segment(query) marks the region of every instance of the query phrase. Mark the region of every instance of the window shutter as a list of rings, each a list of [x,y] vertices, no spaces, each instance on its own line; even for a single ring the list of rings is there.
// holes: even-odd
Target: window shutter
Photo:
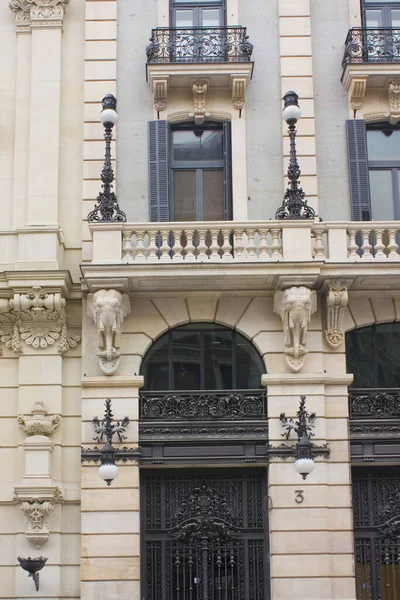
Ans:
[[[233,220],[233,208],[232,177],[232,154],[231,131],[231,122],[225,120],[223,125],[224,153],[224,216],[225,220]]]
[[[150,208],[150,220],[153,222],[165,222],[170,220],[169,213],[169,163],[168,159],[169,153],[169,127],[167,121],[163,120],[149,121],[149,186]]]
[[[360,119],[346,120],[346,128],[348,152],[349,177],[350,185],[350,193],[352,212],[352,219],[358,221],[366,221],[371,220],[371,208],[369,182],[368,160],[365,121]]]

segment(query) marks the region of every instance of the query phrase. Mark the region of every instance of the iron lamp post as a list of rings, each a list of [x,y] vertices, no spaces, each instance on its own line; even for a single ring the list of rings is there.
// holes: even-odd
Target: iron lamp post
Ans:
[[[101,172],[102,189],[97,197],[97,202],[93,210],[87,216],[89,222],[126,222],[126,215],[119,207],[116,195],[113,188],[114,175],[111,162],[111,150],[112,130],[118,121],[119,117],[117,111],[117,99],[111,94],[107,94],[102,101],[102,110],[100,114],[100,120],[104,127],[105,153],[103,168]]]
[[[286,219],[293,219],[297,220],[308,219],[314,219],[315,215],[315,211],[307,205],[304,192],[300,185],[299,180],[301,173],[297,159],[296,145],[295,141],[296,137],[296,123],[300,119],[301,113],[298,102],[298,96],[296,92],[292,91],[288,91],[283,98],[284,106],[282,113],[283,118],[287,123],[290,142],[290,157],[287,175],[289,180],[289,185],[285,193],[283,204],[276,212],[275,218],[279,220]]]

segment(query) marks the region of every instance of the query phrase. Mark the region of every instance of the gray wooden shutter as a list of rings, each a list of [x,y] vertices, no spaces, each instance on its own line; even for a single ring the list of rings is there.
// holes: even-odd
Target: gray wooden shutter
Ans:
[[[348,155],[351,206],[352,210],[352,219],[358,221],[366,221],[371,220],[371,207],[369,182],[368,159],[365,121],[361,119],[346,120],[346,128]]]
[[[166,120],[149,121],[149,187],[150,209],[150,220],[154,222],[165,222],[170,220],[169,185],[169,126]]]
[[[233,220],[233,203],[232,180],[232,154],[231,131],[231,123],[228,121],[224,121],[223,127],[224,151],[224,220]]]

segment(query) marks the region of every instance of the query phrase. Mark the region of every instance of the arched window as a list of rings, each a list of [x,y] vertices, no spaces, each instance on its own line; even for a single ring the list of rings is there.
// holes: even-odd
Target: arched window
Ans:
[[[354,374],[353,388],[400,388],[400,322],[396,322],[360,328],[346,334],[346,348],[347,372]]]
[[[236,331],[214,323],[194,323],[172,329],[163,335],[153,344],[144,357],[141,371],[144,378],[144,390],[149,391],[172,390],[217,390],[261,389],[261,375],[266,372],[262,358],[250,341]]]

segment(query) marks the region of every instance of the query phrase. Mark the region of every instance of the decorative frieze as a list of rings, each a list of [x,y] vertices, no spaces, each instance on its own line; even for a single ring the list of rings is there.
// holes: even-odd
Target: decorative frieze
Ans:
[[[285,352],[287,363],[289,367],[292,371],[297,372],[303,367],[306,355],[308,351],[307,346],[307,333],[312,314],[316,313],[317,307],[317,299],[316,292],[309,289],[303,286],[294,286],[283,291],[276,291],[274,298],[274,312],[280,315],[283,323]]]
[[[9,300],[7,305],[4,305],[4,299],[0,309],[0,339],[6,346],[16,353],[23,353],[25,344],[36,349],[45,349],[58,341],[58,353],[63,354],[71,348],[76,347],[80,340],[79,336],[70,334],[67,329],[65,308],[66,300],[58,293],[48,293],[40,286],[33,286],[31,290],[25,294],[16,293],[13,298]]]
[[[18,422],[22,429],[28,436],[35,435],[40,435],[49,436],[53,434],[55,430],[61,422],[61,415],[55,415],[49,416],[45,409],[42,401],[36,401],[35,405],[30,416],[21,415],[18,416]]]
[[[93,320],[96,326],[98,333],[98,349],[99,365],[104,374],[111,375],[116,371],[119,365],[121,352],[120,349],[122,324],[124,319],[130,312],[130,301],[128,295],[124,294],[112,289],[108,290],[103,289],[97,291],[93,294],[88,294],[87,301],[87,313]]]
[[[29,32],[31,28],[44,27],[62,27],[65,10],[69,0],[9,0],[9,7],[15,14],[17,33]]]
[[[344,312],[347,306],[348,300],[348,292],[346,287],[342,281],[338,280],[333,282],[329,285],[329,289],[326,300],[327,316],[327,328],[325,331],[326,342],[334,349],[338,348],[344,340],[345,333],[343,329],[343,324]]]

